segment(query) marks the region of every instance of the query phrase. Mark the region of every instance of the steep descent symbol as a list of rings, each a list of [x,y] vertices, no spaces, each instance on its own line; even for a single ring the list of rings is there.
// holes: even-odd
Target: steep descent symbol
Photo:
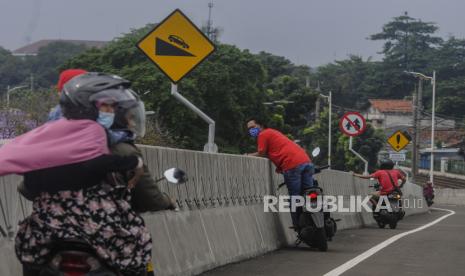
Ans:
[[[155,55],[160,56],[179,56],[194,57],[196,56],[168,42],[163,40],[156,36],[156,40]],[[177,44],[178,40],[170,39]],[[184,48],[188,48],[188,45],[184,42],[183,41],[183,45],[187,45],[187,47],[182,47]]]

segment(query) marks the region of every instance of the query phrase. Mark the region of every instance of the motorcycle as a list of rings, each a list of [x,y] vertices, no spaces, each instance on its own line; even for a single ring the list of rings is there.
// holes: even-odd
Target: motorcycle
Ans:
[[[319,185],[317,180],[313,178],[313,187],[303,191],[303,195],[308,202],[303,209],[299,217],[299,229],[297,229],[298,234],[297,235],[296,246],[303,242],[309,246],[318,248],[321,251],[327,251],[328,247],[328,241],[331,241],[337,231],[337,223],[335,223],[341,219],[334,220],[331,216],[330,212],[325,212],[322,206],[318,206],[318,198],[323,198],[323,189]],[[314,176],[323,170],[329,168],[329,166],[315,167]],[[316,147],[312,152],[312,156],[314,157],[318,156],[320,152],[320,148]],[[278,189],[285,185],[285,182],[279,185]],[[313,211],[319,208],[320,207],[318,211]],[[306,208],[310,205],[310,209]]]
[[[394,191],[386,195],[385,195],[389,204],[389,208],[380,208],[379,212],[375,212],[376,207],[378,203],[378,201],[372,198],[370,200],[373,210],[373,217],[377,223],[379,228],[385,228],[386,224],[392,229],[396,229],[398,221],[402,220],[405,214],[405,212],[402,207],[402,199],[401,195],[398,191]],[[378,183],[370,187],[374,187],[376,191],[380,191],[380,186]],[[382,203],[381,207],[387,207],[385,199]]]
[[[105,262],[101,260],[92,248],[84,241],[76,239],[62,239],[52,244],[53,249],[48,262],[44,266],[40,268],[40,275],[44,276],[118,276],[122,274],[110,268]],[[162,178],[157,179],[156,182],[164,180],[174,184],[180,184],[187,181],[187,177],[185,172],[177,168],[172,168],[165,171]],[[153,275],[153,269],[150,263],[147,269],[147,275]]]
[[[433,199],[434,199],[434,195],[430,195],[432,196],[424,196],[426,202],[428,207],[431,207],[434,202]]]
[[[434,200],[434,191],[430,183],[428,183],[423,189],[423,195],[427,204],[428,208],[429,207],[434,203],[433,198]]]

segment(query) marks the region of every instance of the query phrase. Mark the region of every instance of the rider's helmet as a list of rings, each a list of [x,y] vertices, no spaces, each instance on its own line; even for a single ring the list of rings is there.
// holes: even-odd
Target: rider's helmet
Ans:
[[[143,137],[145,134],[145,110],[144,103],[141,101],[139,96],[132,90],[127,88],[125,91],[128,95],[127,99],[118,103],[115,112],[115,119],[111,129],[123,130],[127,130],[135,134],[139,137]]]
[[[395,164],[394,163],[392,160],[388,159],[384,159],[380,160],[380,169],[383,170],[391,170],[393,169]]]
[[[133,96],[126,90],[130,86],[130,82],[118,76],[102,73],[91,72],[77,76],[68,81],[63,88],[60,100],[60,105],[62,108],[64,117],[68,119],[85,119],[96,120],[98,117],[98,107],[102,104],[109,104],[114,105],[126,101]]]

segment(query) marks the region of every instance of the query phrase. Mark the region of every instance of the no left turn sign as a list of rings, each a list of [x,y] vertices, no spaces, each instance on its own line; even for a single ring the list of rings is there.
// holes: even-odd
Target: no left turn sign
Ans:
[[[341,119],[339,123],[340,130],[346,135],[351,136],[358,136],[360,135],[365,131],[366,127],[366,121],[365,119],[360,113],[356,112],[347,112],[349,113],[344,114]]]

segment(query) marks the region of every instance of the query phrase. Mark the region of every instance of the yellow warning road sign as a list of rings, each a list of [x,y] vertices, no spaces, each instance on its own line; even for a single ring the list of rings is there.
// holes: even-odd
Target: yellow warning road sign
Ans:
[[[390,146],[396,151],[398,152],[405,148],[410,142],[410,138],[408,135],[401,131],[397,131],[390,137],[389,137],[387,141]]]
[[[137,43],[137,47],[174,83],[178,82],[213,52],[216,48],[214,44],[191,22],[187,16],[182,13],[179,9],[176,9],[143,38]]]

